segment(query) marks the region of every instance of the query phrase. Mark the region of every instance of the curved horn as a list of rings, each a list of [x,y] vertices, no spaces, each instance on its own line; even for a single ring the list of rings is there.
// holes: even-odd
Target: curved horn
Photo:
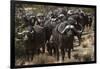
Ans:
[[[67,25],[61,33],[63,34],[65,31],[65,30],[69,28],[69,25]]]
[[[80,25],[81,29],[82,30],[79,30],[74,27],[73,30],[78,33],[82,33],[83,29],[82,25]]]

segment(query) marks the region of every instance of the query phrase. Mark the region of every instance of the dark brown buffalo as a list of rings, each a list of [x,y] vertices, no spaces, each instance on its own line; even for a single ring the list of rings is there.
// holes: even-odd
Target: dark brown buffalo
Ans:
[[[35,27],[29,26],[27,26],[26,29],[27,29],[24,33],[25,37],[24,35],[24,41],[23,39],[25,48],[26,56],[27,61],[28,60],[32,60],[34,55],[34,54],[38,54],[42,52],[43,54],[45,51],[45,33],[44,28],[37,25],[33,26]],[[42,51],[40,51],[40,48],[42,48]]]
[[[74,35],[75,29],[74,25],[70,25],[67,21],[64,23],[62,23],[56,26],[53,31],[52,36],[53,34],[52,39],[52,40],[55,44],[54,48],[55,46],[56,57],[58,61],[59,59],[59,52],[60,54],[59,50],[61,50],[62,61],[64,61],[66,49],[68,53],[68,58],[71,58],[71,49],[73,49],[73,45]]]

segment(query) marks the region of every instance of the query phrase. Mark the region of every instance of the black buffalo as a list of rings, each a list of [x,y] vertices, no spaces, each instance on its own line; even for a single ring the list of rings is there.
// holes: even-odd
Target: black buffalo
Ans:
[[[77,13],[70,15],[68,18],[69,21],[71,19],[72,22],[73,20],[77,22],[73,22],[75,23],[75,26],[78,32],[79,31],[81,32],[79,33],[74,34],[78,37],[79,43],[79,47],[81,43],[81,39],[82,33],[83,32],[85,27],[85,23],[86,23],[88,18],[85,18],[87,17],[82,14],[75,14]]]
[[[23,35],[23,43],[25,48],[25,52],[26,60],[28,60],[28,61],[33,59],[33,57],[35,54],[44,53],[45,51],[45,33],[44,28],[37,25],[33,26],[29,25],[27,26],[26,26],[25,30],[21,33],[18,35]],[[43,48],[42,49],[42,50],[39,49]]]
[[[59,50],[61,50],[62,61],[64,61],[66,49],[68,53],[68,58],[71,58],[71,49],[73,49],[73,45],[74,35],[76,34],[73,34],[77,31],[76,30],[74,25],[70,25],[72,24],[68,21],[66,21],[62,23],[57,25],[53,30],[52,37],[52,39],[51,39],[54,43],[55,51],[57,60],[59,60],[59,52],[60,54]]]

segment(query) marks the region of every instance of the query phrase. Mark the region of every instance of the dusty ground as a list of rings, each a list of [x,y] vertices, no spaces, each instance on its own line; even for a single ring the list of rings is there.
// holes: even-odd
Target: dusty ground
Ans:
[[[76,46],[78,45],[78,40],[76,39],[74,43],[74,50],[72,50],[71,55],[71,59],[68,59],[67,53],[66,51],[65,59],[64,63],[77,62],[81,62],[94,61],[95,57],[94,59],[94,46],[95,48],[94,41],[94,32],[92,32],[89,30],[85,31],[89,33],[84,34],[82,37],[82,41],[80,46]],[[44,53],[46,54],[41,54],[37,56],[33,57],[33,60],[29,62],[27,60],[26,62],[24,58],[17,59],[15,64],[18,65],[27,65],[40,64],[44,64],[57,63],[62,63],[61,59],[59,62],[57,62],[55,56],[52,56],[48,55],[48,52]]]

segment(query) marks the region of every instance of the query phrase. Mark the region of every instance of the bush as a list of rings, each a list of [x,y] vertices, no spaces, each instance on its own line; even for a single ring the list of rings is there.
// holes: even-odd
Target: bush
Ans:
[[[88,61],[92,61],[92,56],[91,52],[87,51],[82,54],[82,59],[83,61],[87,61],[88,63]]]

